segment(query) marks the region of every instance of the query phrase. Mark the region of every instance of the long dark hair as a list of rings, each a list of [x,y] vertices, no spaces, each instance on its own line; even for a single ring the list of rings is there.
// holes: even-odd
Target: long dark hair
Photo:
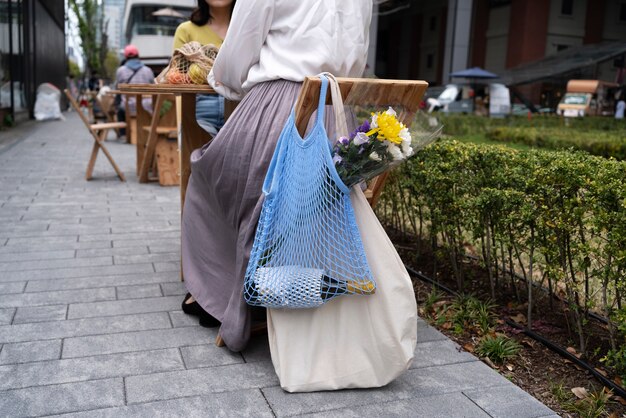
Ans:
[[[211,19],[210,11],[210,7],[206,0],[197,0],[197,7],[192,13],[190,19],[192,23],[199,26],[203,26],[207,24]],[[236,0],[233,0],[231,7],[231,11],[230,9],[231,17],[236,1]]]

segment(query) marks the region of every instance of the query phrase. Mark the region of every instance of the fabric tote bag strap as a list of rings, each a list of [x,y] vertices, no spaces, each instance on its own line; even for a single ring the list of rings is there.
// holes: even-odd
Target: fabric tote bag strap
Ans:
[[[334,145],[338,138],[342,136],[348,137],[348,131],[343,101],[342,96],[337,79],[333,74],[326,72],[319,74],[328,78],[335,120],[335,126],[336,138],[331,138],[331,145]]]

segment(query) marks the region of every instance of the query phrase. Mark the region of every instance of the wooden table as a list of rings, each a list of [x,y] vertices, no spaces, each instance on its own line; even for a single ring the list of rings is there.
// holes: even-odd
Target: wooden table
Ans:
[[[198,125],[196,119],[196,94],[215,94],[214,90],[208,85],[162,84],[119,84],[118,88],[123,94],[139,96],[146,94],[158,95],[165,94],[173,94],[181,97],[180,119],[178,117],[178,138],[180,154],[180,185],[181,211],[184,204],[185,193],[191,171],[190,166],[190,155],[193,150],[202,146],[211,140],[211,135]],[[150,126],[150,119],[144,121],[145,115],[140,116],[144,111],[138,98],[137,114],[138,132],[145,126]],[[225,110],[225,119],[229,113],[228,109],[234,108],[230,103]]]

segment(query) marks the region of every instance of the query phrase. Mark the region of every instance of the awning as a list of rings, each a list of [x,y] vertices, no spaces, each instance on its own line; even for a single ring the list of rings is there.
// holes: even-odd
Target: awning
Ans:
[[[626,54],[626,42],[604,42],[597,44],[592,44],[576,47],[572,47],[546,57],[540,60],[501,72],[499,81],[509,86],[521,85],[539,81],[566,77],[568,74]]]

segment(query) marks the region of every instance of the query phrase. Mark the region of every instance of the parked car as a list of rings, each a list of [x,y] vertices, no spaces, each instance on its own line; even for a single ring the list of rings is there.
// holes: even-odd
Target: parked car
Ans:
[[[566,117],[582,117],[587,115],[594,116],[607,115],[605,116],[613,115],[614,111],[614,92],[619,86],[618,84],[599,80],[570,80],[567,85],[566,93],[563,97],[558,105],[556,114]]]

